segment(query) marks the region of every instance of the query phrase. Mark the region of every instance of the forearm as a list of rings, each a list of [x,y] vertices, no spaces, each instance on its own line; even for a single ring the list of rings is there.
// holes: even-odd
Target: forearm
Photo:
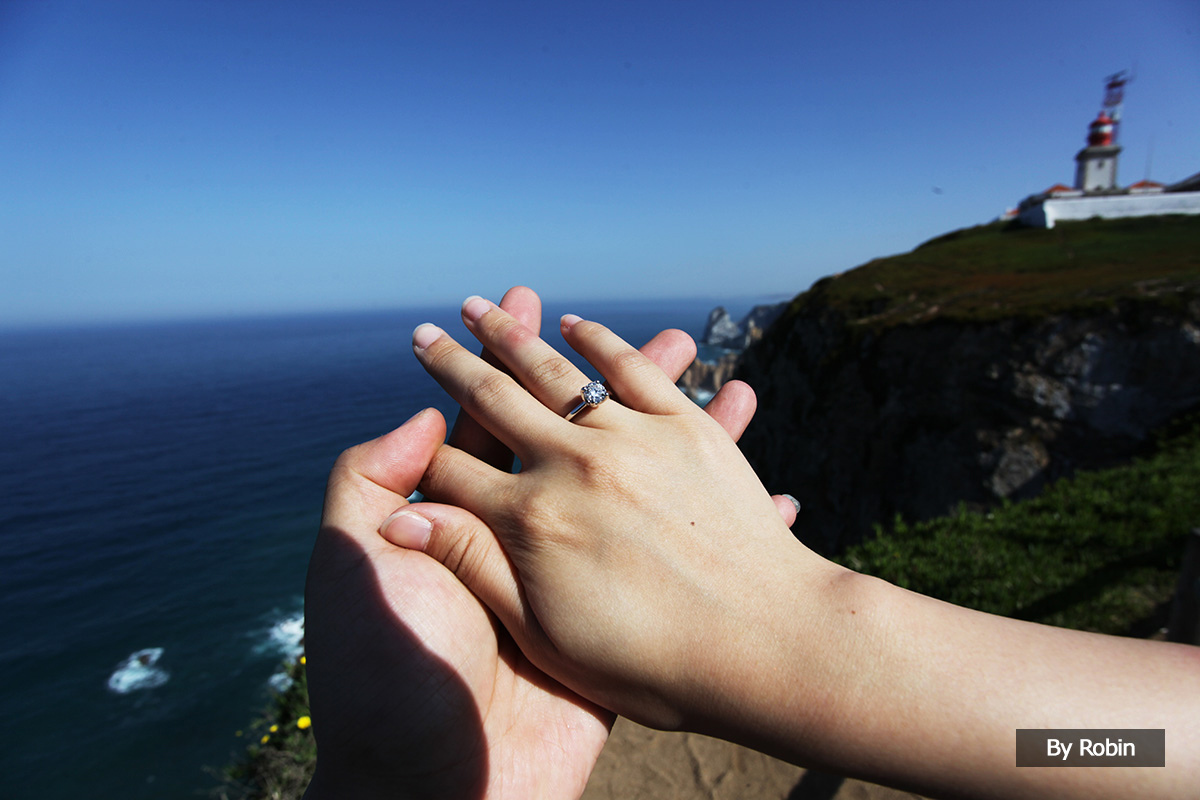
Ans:
[[[1200,780],[1200,649],[1070,631],[983,614],[917,595],[877,580],[833,568],[806,601],[800,593],[781,594],[778,605],[795,632],[762,664],[769,679],[755,684],[727,728],[735,739],[799,763],[901,786],[937,796],[1008,797],[1192,796]],[[1015,768],[1015,731],[1019,728],[1161,728],[1167,730],[1166,768]],[[719,720],[707,731],[722,735]]]

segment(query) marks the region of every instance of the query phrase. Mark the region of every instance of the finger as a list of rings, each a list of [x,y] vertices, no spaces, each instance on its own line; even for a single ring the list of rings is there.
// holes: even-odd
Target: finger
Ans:
[[[738,441],[755,413],[757,402],[755,393],[749,385],[739,380],[733,380],[724,384],[705,407],[705,411],[724,428],[734,441]]]
[[[679,413],[694,410],[695,406],[657,365],[604,326],[598,323],[585,321],[574,315],[565,315],[561,322],[563,335],[569,345],[600,371],[624,405],[648,413]]]
[[[690,335],[678,329],[663,330],[640,348],[641,353],[656,364],[673,381],[677,381],[696,357],[696,344]]]
[[[800,507],[800,503],[793,496],[786,494],[773,495],[772,498],[780,515],[785,523],[789,528],[795,523]]]
[[[530,448],[536,444],[556,437],[555,427],[562,419],[519,385],[513,377],[489,365],[463,348],[443,330],[429,323],[417,327],[413,334],[413,351],[422,365],[460,406],[524,461],[528,462]],[[517,335],[537,339],[526,329],[521,326]],[[492,313],[508,316],[497,308]]]
[[[478,517],[459,507],[434,503],[418,503],[401,508],[387,518],[379,529],[380,536],[395,545],[423,552],[443,564],[483,603],[493,612],[507,630],[521,643],[524,634],[530,629],[528,610],[523,601],[518,573],[506,554],[497,537]]]
[[[440,412],[427,408],[395,430],[381,437],[346,450],[338,459],[331,471],[326,492],[322,524],[357,531],[356,522],[362,519],[379,519],[414,492],[440,446],[445,434],[445,424]]]
[[[469,330],[507,366],[515,378],[541,403],[561,416],[578,403],[579,390],[590,379],[552,347],[501,309],[481,297],[470,297],[463,303],[463,320]]]
[[[335,464],[331,478],[344,479],[350,477],[360,477],[393,493],[406,497],[413,492],[445,435],[445,421],[436,409],[426,409],[419,412],[398,428],[376,439],[350,448],[342,453]]]
[[[425,497],[434,502],[457,506],[481,518],[491,520],[502,518],[496,516],[497,511],[502,512],[516,485],[517,476],[490,466],[471,455],[447,445],[440,446],[429,460],[419,484],[419,489]]]
[[[512,452],[493,436],[479,423],[468,414],[460,410],[448,441],[452,445],[476,456],[486,463],[505,471],[511,471],[513,463]],[[537,294],[527,287],[518,286],[510,289],[501,300],[500,307],[504,309],[523,325],[536,334],[540,330],[541,316],[541,301]],[[485,347],[480,357],[487,363],[503,368],[499,360]]]

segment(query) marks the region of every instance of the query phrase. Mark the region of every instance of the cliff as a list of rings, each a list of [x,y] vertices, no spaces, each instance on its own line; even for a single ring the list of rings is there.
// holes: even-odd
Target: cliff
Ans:
[[[735,375],[755,387],[760,409],[740,444],[771,492],[790,492],[804,505],[794,530],[801,539],[827,552],[838,551],[900,515],[911,522],[943,515],[961,503],[979,507],[1034,495],[1049,482],[1077,471],[1113,465],[1136,455],[1155,431],[1180,414],[1200,409],[1200,219],[1168,218],[1066,224],[1051,231],[992,226],[947,235],[900,256],[879,260],[821,282],[796,298],[763,338],[745,351]]]

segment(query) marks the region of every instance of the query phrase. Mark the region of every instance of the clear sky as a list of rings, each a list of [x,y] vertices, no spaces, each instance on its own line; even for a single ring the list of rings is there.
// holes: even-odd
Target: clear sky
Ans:
[[[1029,194],[1073,178],[1074,158],[1100,105],[1105,75],[1135,67],[1126,98],[1120,180],[1178,180],[1200,171],[1200,4],[1194,0],[946,2],[621,2],[376,2],[297,0],[0,0],[0,324],[370,308],[456,303],[471,292],[496,297],[514,282],[532,285],[549,298],[790,297],[822,276],[911,247],[946,231],[991,220]]]

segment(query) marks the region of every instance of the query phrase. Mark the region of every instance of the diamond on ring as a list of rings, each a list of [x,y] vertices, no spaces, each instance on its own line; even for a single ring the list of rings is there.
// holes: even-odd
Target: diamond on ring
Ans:
[[[609,394],[605,386],[599,381],[592,381],[580,389],[580,395],[583,401],[566,415],[565,419],[570,420],[582,410],[589,407],[593,407],[598,405],[608,398]]]
[[[604,401],[608,396],[608,392],[605,386],[598,381],[593,381],[581,388],[581,398],[589,405],[594,406]]]

